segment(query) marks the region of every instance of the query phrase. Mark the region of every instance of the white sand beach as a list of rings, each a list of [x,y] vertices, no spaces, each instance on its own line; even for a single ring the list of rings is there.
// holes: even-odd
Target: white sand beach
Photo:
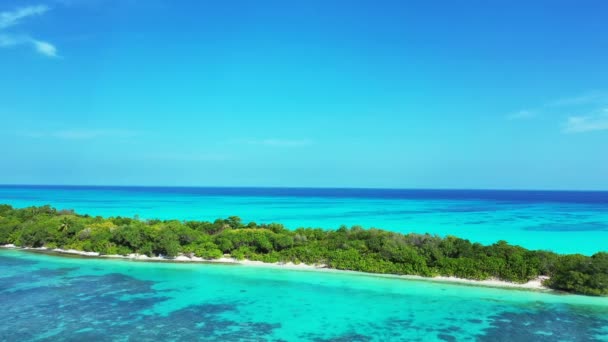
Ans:
[[[476,280],[453,277],[440,276],[434,277],[427,277],[412,275],[381,274],[335,269],[329,268],[325,265],[321,264],[313,265],[301,263],[297,264],[290,262],[267,263],[260,261],[246,260],[248,259],[240,260],[225,255],[224,257],[216,259],[204,259],[199,257],[193,256],[180,255],[174,258],[169,258],[162,256],[148,257],[150,256],[140,254],[118,255],[102,255],[96,252],[88,252],[71,249],[67,249],[40,247],[35,248],[29,247],[19,247],[12,244],[0,245],[0,248],[19,249],[23,250],[42,251],[51,253],[76,255],[88,257],[107,258],[140,261],[200,263],[216,263],[233,264],[254,267],[266,267],[295,270],[302,270],[322,272],[334,272],[367,275],[390,278],[439,282],[475,286],[522,289],[540,291],[553,291],[541,283],[549,277],[541,276],[524,284],[510,282],[497,279]]]

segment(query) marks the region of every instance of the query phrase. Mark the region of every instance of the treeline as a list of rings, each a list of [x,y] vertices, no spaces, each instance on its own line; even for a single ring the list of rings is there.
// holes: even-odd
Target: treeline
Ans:
[[[501,241],[488,246],[451,236],[443,238],[427,234],[403,234],[375,229],[364,229],[358,226],[333,230],[302,228],[289,230],[280,224],[243,223],[237,216],[212,222],[167,220],[144,220],[122,217],[103,218],[77,214],[70,210],[57,210],[49,206],[15,209],[8,205],[0,205],[0,244],[14,244],[18,246],[59,248],[98,252],[102,254],[123,254],[138,253],[150,256],[161,255],[172,258],[180,254],[215,259],[227,254],[238,259],[247,259],[268,262],[287,262],[315,264],[324,264],[331,268],[366,272],[431,276],[441,275],[480,280],[493,277],[508,281],[523,283],[542,275],[551,277],[545,285],[555,289],[590,295],[608,295],[608,253],[598,253],[590,257],[581,255],[561,255],[546,251],[533,251]]]

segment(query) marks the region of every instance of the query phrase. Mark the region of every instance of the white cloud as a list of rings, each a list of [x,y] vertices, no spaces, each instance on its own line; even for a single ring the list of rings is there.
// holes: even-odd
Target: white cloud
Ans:
[[[542,116],[546,118],[555,117],[560,117],[564,120],[562,127],[564,133],[582,133],[586,132],[608,130],[608,91],[604,90],[595,90],[575,96],[547,102],[541,106],[534,109],[523,110],[510,114],[505,117],[509,120],[524,120],[536,118]]]
[[[597,90],[573,97],[561,99],[550,104],[557,108],[561,108],[570,112],[577,112],[583,114],[569,115],[563,126],[564,133],[579,133],[608,130],[608,91],[602,90]]]
[[[3,29],[20,24],[20,20],[31,16],[42,15],[50,9],[44,5],[37,5],[33,6],[23,7],[18,9],[14,11],[10,11],[0,12],[0,29]]]
[[[600,113],[594,115],[578,116],[572,116],[568,117],[566,122],[564,125],[564,132],[569,133],[579,133],[595,131],[599,131],[608,130],[608,108],[604,108]]]
[[[307,146],[312,144],[312,141],[307,139],[276,139],[272,138],[270,139],[248,140],[247,139],[246,143],[252,145],[258,145],[278,147],[292,147]]]
[[[32,6],[24,7],[11,11],[0,12],[0,48],[7,48],[22,45],[29,45],[34,48],[35,51],[47,57],[58,57],[56,47],[52,44],[48,42],[32,38],[26,35],[6,32],[6,29],[20,24],[21,20],[29,17],[42,15],[50,9],[44,5],[38,5],[36,6]]]
[[[31,40],[34,45],[37,51],[42,54],[51,57],[58,57],[57,55],[57,51],[55,46],[47,42],[36,40]]]
[[[22,45],[32,45],[37,52],[48,57],[58,57],[56,48],[53,44],[43,41],[33,39],[29,37],[25,36],[6,34],[0,34],[0,48],[7,48]]]

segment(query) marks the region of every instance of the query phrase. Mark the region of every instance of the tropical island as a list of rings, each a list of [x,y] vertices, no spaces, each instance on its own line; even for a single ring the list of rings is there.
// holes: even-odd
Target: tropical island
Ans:
[[[184,256],[213,260],[229,256],[239,260],[243,259],[268,263],[287,262],[323,265],[328,268],[382,274],[454,277],[473,280],[497,279],[522,284],[542,277],[544,286],[556,290],[587,295],[602,296],[608,295],[608,253],[600,252],[590,256],[575,254],[564,255],[542,250],[530,250],[501,241],[486,246],[453,236],[441,237],[428,234],[403,234],[377,229],[365,229],[357,225],[350,228],[343,226],[335,230],[316,228],[301,228],[290,230],[278,223],[264,224],[244,223],[236,216],[213,221],[143,220],[136,218],[81,215],[71,210],[58,210],[50,206],[30,207],[18,209],[8,205],[0,205],[0,245],[37,248],[60,248],[109,255],[131,255],[162,256],[169,259]]]

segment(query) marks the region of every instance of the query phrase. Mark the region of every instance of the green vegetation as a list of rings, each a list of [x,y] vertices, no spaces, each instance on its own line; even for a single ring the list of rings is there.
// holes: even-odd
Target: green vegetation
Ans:
[[[366,272],[431,276],[439,275],[481,280],[493,277],[508,281],[523,283],[543,275],[551,277],[546,283],[548,287],[565,291],[591,295],[608,295],[608,253],[597,253],[591,257],[580,255],[560,255],[545,251],[532,251],[500,241],[489,246],[450,236],[443,238],[426,234],[402,234],[375,229],[352,228],[342,227],[336,230],[303,228],[288,230],[280,224],[244,224],[237,216],[210,222],[166,220],[142,220],[120,217],[103,218],[77,214],[70,210],[57,210],[49,206],[15,209],[8,205],[0,205],[0,244],[13,244],[24,247],[54,247],[123,255],[134,253],[174,257],[181,253],[186,255],[212,259],[228,254],[238,259],[247,259],[267,262],[290,261],[295,263],[324,264],[331,268]]]

